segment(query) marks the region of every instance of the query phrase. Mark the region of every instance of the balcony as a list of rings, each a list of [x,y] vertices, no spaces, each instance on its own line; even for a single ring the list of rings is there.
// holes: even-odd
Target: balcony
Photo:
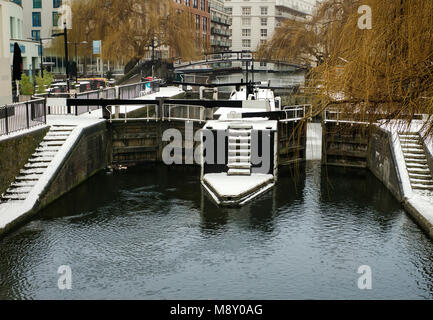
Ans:
[[[211,20],[212,22],[228,26],[232,25],[230,24],[228,19],[223,19],[219,17],[213,16],[211,16]]]
[[[211,28],[211,34],[219,35],[225,37],[231,37],[230,32],[228,32],[228,31],[215,28]]]

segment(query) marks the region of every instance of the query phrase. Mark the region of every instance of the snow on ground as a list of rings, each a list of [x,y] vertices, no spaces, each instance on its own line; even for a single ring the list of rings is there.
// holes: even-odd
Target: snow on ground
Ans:
[[[308,123],[307,126],[307,132],[306,155],[306,160],[321,160],[322,156],[322,128],[321,123]]]
[[[206,174],[203,179],[206,183],[214,189],[220,197],[237,197],[242,195],[264,184],[272,182],[274,178],[272,174],[252,174],[248,176],[227,175],[227,173],[215,173],[211,174]]]
[[[148,94],[133,100],[155,100],[158,98],[164,98],[162,97],[169,98],[175,96],[184,92],[180,87],[170,86],[166,87],[161,87],[159,92]],[[130,105],[126,106],[119,106],[119,113],[125,113],[133,111],[141,108],[145,105]],[[89,113],[84,113],[78,117],[91,117],[102,118],[102,109],[98,109]]]

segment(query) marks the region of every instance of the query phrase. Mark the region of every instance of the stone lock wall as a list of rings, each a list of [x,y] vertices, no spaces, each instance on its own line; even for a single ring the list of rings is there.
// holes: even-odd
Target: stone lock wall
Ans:
[[[0,142],[0,194],[6,191],[34,152],[43,139],[50,127],[45,126],[34,131],[20,135],[15,136],[10,138],[6,138]]]

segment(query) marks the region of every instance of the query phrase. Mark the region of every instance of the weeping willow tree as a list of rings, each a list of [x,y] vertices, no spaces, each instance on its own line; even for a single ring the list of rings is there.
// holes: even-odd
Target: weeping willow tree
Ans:
[[[81,42],[86,41],[89,45],[77,47],[78,55],[91,55],[91,40],[102,40],[102,60],[127,63],[134,65],[144,57],[146,53],[159,47],[164,47],[169,50],[172,56],[178,56],[190,58],[196,55],[196,44],[197,40],[191,31],[194,27],[192,16],[183,10],[171,0],[75,0],[70,2],[72,13],[72,27],[68,32],[68,41],[73,42]],[[51,51],[58,54],[64,53],[63,39],[56,38],[52,43]],[[72,45],[69,49],[69,54],[75,54],[75,49]]]
[[[316,112],[320,112],[331,104],[337,105],[341,112],[360,114],[366,121],[375,122],[387,115],[388,119],[402,118],[410,121],[414,119],[416,113],[433,115],[433,1],[415,0],[325,0],[319,6],[311,18],[304,21],[287,20],[275,33],[272,39],[259,49],[259,56],[299,62],[312,65],[308,78],[321,102]],[[371,7],[372,19],[371,29],[359,28],[359,21],[364,17],[357,11],[362,4]],[[430,123],[426,129],[429,135],[433,135],[431,122],[426,123]]]

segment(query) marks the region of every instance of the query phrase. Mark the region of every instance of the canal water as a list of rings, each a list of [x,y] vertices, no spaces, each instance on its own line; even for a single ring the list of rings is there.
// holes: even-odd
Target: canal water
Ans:
[[[222,209],[215,206],[202,192],[197,171],[172,169],[161,166],[112,174],[100,173],[54,203],[31,221],[0,241],[0,299],[94,299],[98,298],[157,299],[388,299],[402,298],[417,299],[433,298],[433,243],[401,208],[384,186],[366,170],[322,167],[319,162],[309,162],[296,171],[281,173],[275,189],[241,209]],[[68,264],[72,273],[72,290],[58,290],[58,267]],[[358,289],[358,267],[368,265],[372,272],[372,290]]]

